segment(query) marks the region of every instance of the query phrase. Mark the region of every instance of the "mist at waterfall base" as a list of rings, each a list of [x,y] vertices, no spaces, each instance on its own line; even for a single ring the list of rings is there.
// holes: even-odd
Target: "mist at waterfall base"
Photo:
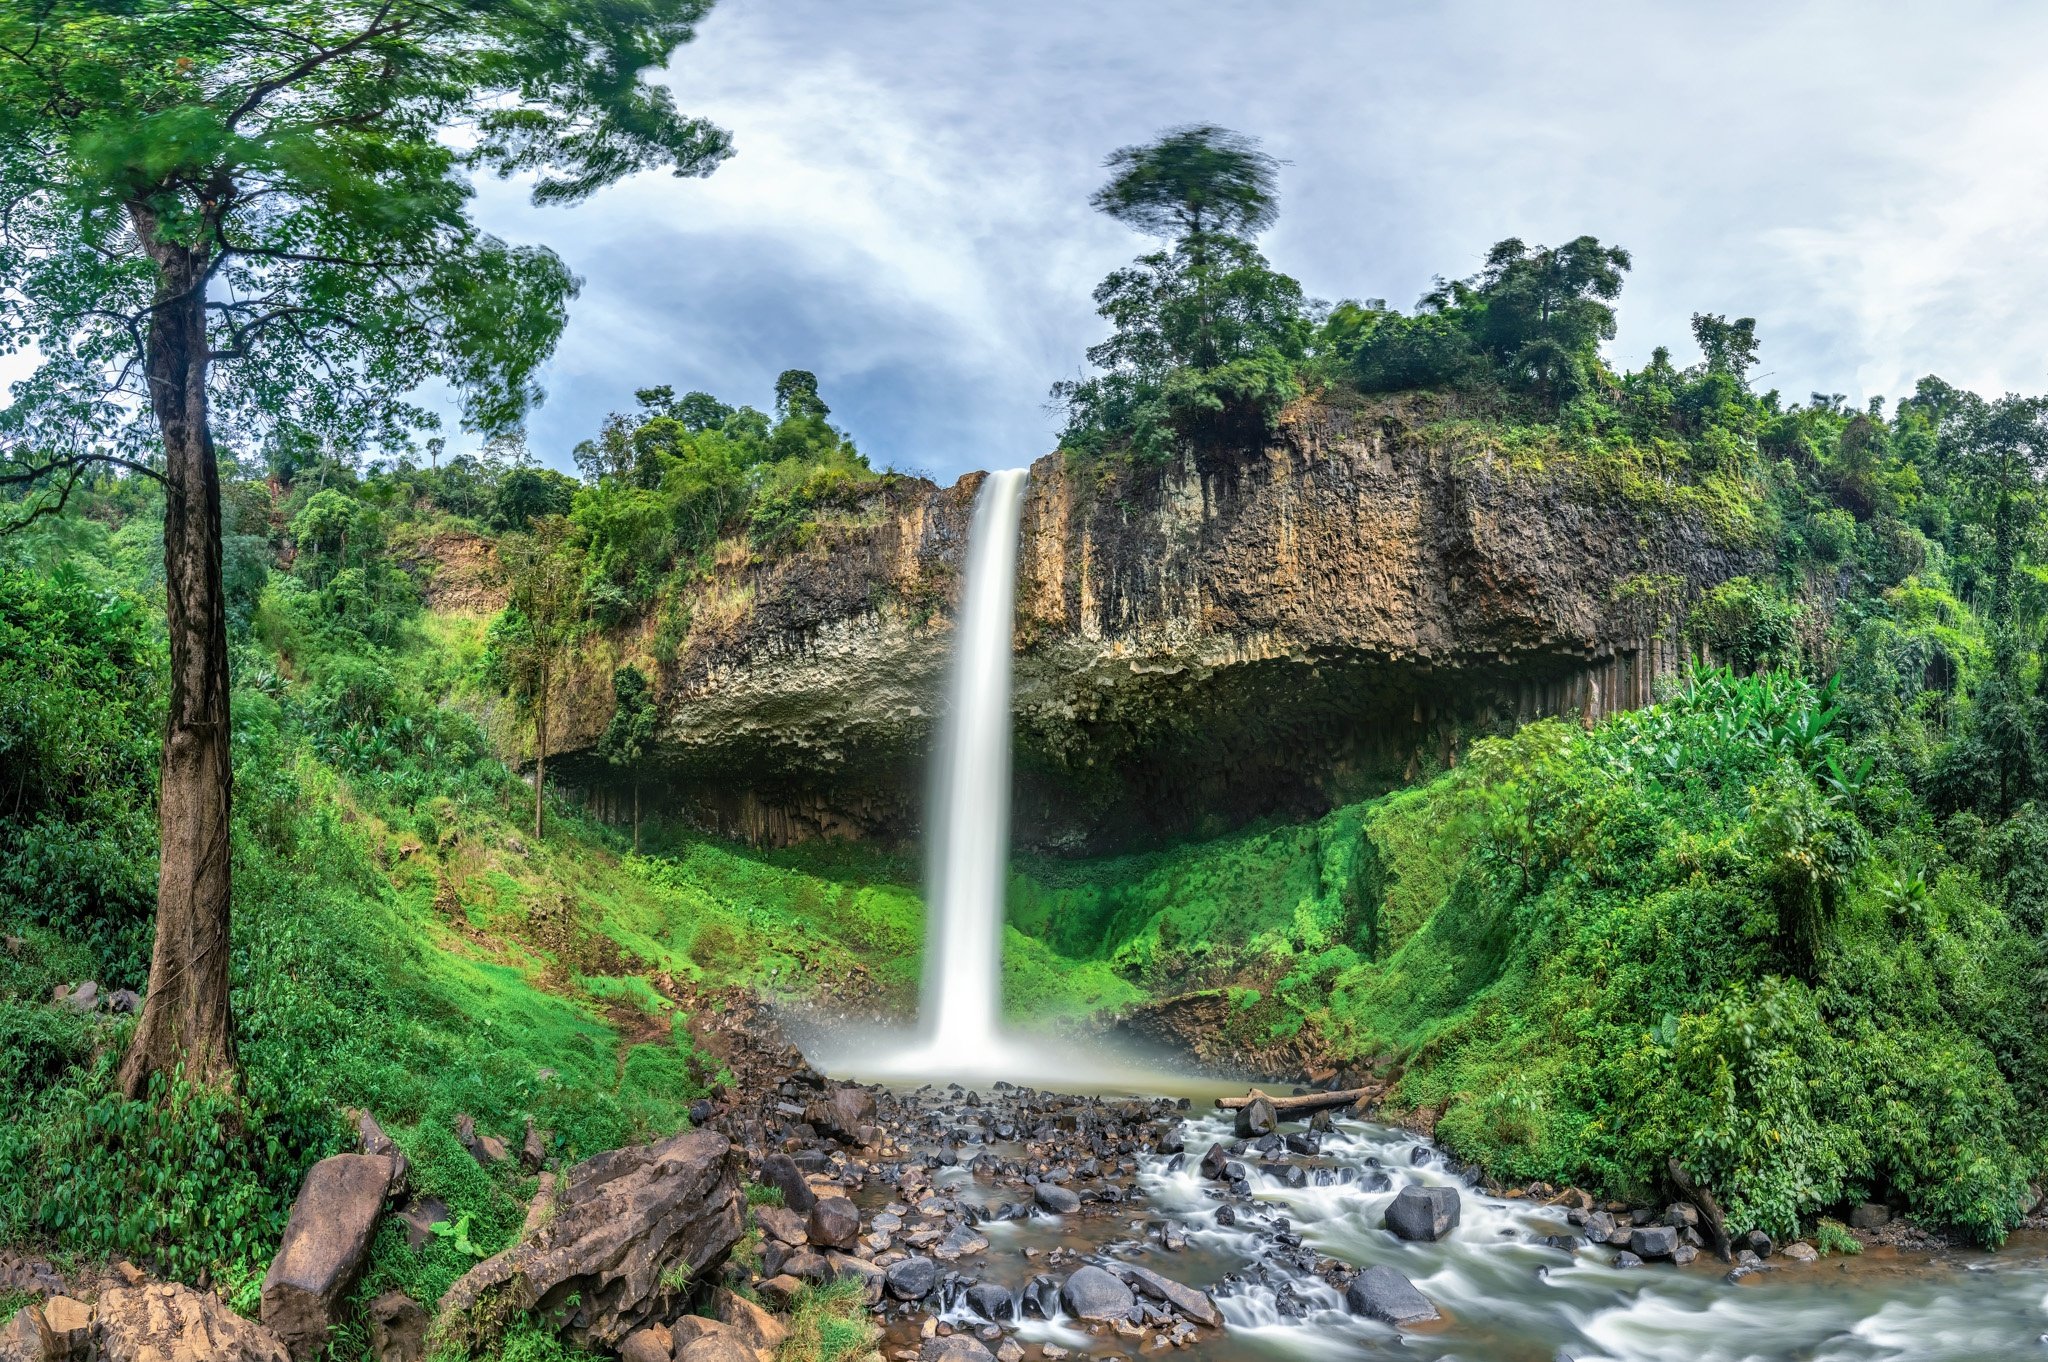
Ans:
[[[1028,469],[990,472],[978,493],[967,541],[965,571],[927,804],[927,936],[918,1027],[908,1037],[871,1033],[854,1042],[844,1036],[820,1062],[830,1070],[871,1078],[1012,1082],[1066,1087],[1159,1086],[1160,1068],[1070,1036],[1051,1037],[1006,1028],[1002,1023],[1002,947],[1010,844],[1013,638],[1020,526]]]

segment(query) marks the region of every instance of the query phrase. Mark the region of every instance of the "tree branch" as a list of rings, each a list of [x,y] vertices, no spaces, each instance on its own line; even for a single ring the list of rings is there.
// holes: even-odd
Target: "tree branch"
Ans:
[[[238,106],[224,120],[226,128],[233,130],[242,118],[258,107],[273,94],[297,82],[326,64],[358,49],[377,38],[397,33],[405,27],[403,20],[386,28],[385,23],[396,0],[385,0],[369,27],[343,43],[331,48],[319,49],[280,75],[256,84]]]

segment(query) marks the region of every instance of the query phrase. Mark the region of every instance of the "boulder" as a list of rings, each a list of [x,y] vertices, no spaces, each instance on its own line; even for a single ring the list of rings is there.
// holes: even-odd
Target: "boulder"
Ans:
[[[547,1138],[535,1125],[530,1116],[526,1120],[520,1153],[520,1163],[522,1170],[529,1174],[538,1173],[546,1162]]]
[[[1410,1185],[1402,1189],[1388,1206],[1385,1217],[1386,1228],[1399,1238],[1413,1242],[1432,1242],[1440,1239],[1460,1222],[1461,1198],[1457,1189],[1447,1186]]]
[[[99,984],[92,980],[87,980],[67,991],[60,991],[57,1000],[72,1010],[81,1013],[91,1013],[98,1009],[101,1001]]]
[[[1049,1182],[1041,1182],[1035,1187],[1034,1198],[1038,1206],[1051,1214],[1057,1215],[1073,1213],[1079,1209],[1081,1203],[1078,1194],[1068,1188]]]
[[[712,1305],[717,1321],[735,1332],[746,1345],[756,1350],[772,1353],[780,1348],[787,1335],[787,1326],[779,1319],[756,1303],[722,1287],[713,1294]]]
[[[762,1160],[760,1166],[760,1179],[763,1185],[773,1187],[782,1193],[784,1207],[801,1215],[807,1215],[817,1200],[802,1172],[791,1158],[784,1154],[773,1154]]]
[[[881,1302],[884,1285],[884,1271],[871,1261],[850,1254],[829,1250],[824,1255],[833,1281],[857,1280],[862,1284],[864,1301],[870,1308]]]
[[[373,1237],[398,1169],[390,1155],[341,1154],[319,1161],[308,1170],[294,1201],[281,1243],[261,1286],[261,1321],[281,1338],[295,1358],[306,1359],[322,1349],[365,1265]]]
[[[820,1132],[847,1144],[858,1145],[865,1143],[862,1134],[864,1129],[872,1130],[876,1119],[875,1094],[863,1088],[850,1084],[837,1087],[824,1099],[810,1103],[805,1109],[804,1118]]]
[[[1256,1097],[1236,1111],[1235,1132],[1238,1138],[1245,1139],[1274,1133],[1278,1124],[1278,1116],[1272,1103],[1264,1097]]]
[[[833,1279],[831,1269],[823,1254],[806,1247],[791,1251],[782,1261],[775,1275],[794,1277],[805,1284],[822,1285]]]
[[[1779,1250],[1780,1256],[1801,1263],[1811,1263],[1818,1260],[1819,1254],[1813,1246],[1802,1241],[1798,1241],[1788,1245]]]
[[[796,1277],[785,1273],[772,1276],[758,1283],[756,1289],[762,1300],[772,1306],[785,1310],[792,1308],[804,1288],[805,1283]]]
[[[730,1329],[705,1334],[678,1348],[674,1354],[675,1362],[761,1362],[761,1356],[743,1343]]]
[[[619,1344],[618,1355],[620,1362],[670,1362],[674,1352],[674,1341],[670,1331],[665,1325],[657,1323],[634,1330]]]
[[[718,1320],[695,1315],[684,1315],[673,1321],[670,1326],[672,1341],[672,1353],[679,1353],[691,1343],[710,1334],[732,1331],[730,1326]]]
[[[138,1013],[141,1009],[142,997],[132,989],[120,988],[112,991],[107,998],[107,1006],[112,1013],[125,1015]]]
[[[1201,1160],[1200,1171],[1203,1177],[1217,1181],[1225,1180],[1230,1161],[1227,1147],[1220,1143],[1212,1144]]]
[[[806,1217],[783,1207],[761,1206],[754,1209],[754,1218],[769,1239],[785,1245],[798,1246],[809,1242]]]
[[[58,1293],[49,1297],[42,1303],[42,1316],[54,1342],[56,1358],[84,1360],[93,1352],[93,1308],[82,1301]]]
[[[937,1280],[937,1265],[931,1258],[914,1255],[900,1260],[886,1269],[885,1282],[887,1293],[896,1300],[910,1302],[921,1300],[930,1293]]]
[[[1119,1269],[1127,1282],[1134,1286],[1139,1293],[1169,1306],[1182,1315],[1198,1323],[1212,1327],[1222,1327],[1222,1317],[1209,1294],[1175,1281],[1147,1268],[1134,1264],[1122,1264]]]
[[[98,1298],[94,1330],[100,1362],[287,1362],[290,1356],[284,1343],[267,1327],[236,1314],[217,1297],[171,1282],[112,1288]]]
[[[1888,1207],[1874,1203],[1862,1203],[1853,1208],[1848,1217],[1849,1228],[1861,1230],[1873,1230],[1887,1225],[1891,1219],[1891,1213]]]
[[[371,1301],[366,1311],[369,1323],[371,1355],[379,1362],[417,1362],[424,1356],[429,1316],[424,1308],[401,1291],[391,1290],[381,1294]]]
[[[1016,1322],[1018,1313],[1016,1298],[1008,1288],[993,1282],[981,1282],[968,1287],[965,1298],[968,1307],[982,1318],[996,1324],[1008,1324]]]
[[[0,1331],[0,1362],[56,1362],[62,1356],[38,1306],[30,1303],[20,1308]]]
[[[847,1198],[834,1196],[819,1199],[809,1212],[807,1231],[810,1243],[843,1251],[852,1249],[858,1241],[860,1223],[859,1212],[853,1202]]]
[[[1680,1243],[1678,1229],[1665,1225],[1635,1227],[1630,1233],[1628,1249],[1644,1260],[1668,1259],[1673,1256]]]
[[[1351,1313],[1367,1317],[1389,1325],[1400,1326],[1433,1321],[1440,1318],[1439,1312],[1405,1275],[1390,1266],[1374,1265],[1354,1278],[1345,1291],[1345,1302]]]
[[[923,1341],[918,1354],[918,1362],[995,1362],[994,1357],[982,1343],[970,1336],[961,1333],[942,1337],[937,1336]]]
[[[560,1181],[553,1215],[531,1235],[467,1272],[442,1298],[436,1331],[461,1336],[520,1311],[554,1314],[572,1296],[579,1298],[572,1343],[612,1348],[666,1303],[670,1291],[663,1278],[702,1280],[741,1236],[742,1208],[737,1159],[729,1140],[714,1131],[690,1130],[660,1142],[608,1151],[573,1167]]]
[[[1111,1321],[1127,1319],[1136,1300],[1131,1289],[1115,1275],[1100,1267],[1089,1265],[1079,1269],[1069,1276],[1061,1289],[1060,1298],[1066,1312],[1086,1321]]]
[[[488,1134],[480,1134],[476,1131],[474,1118],[465,1114],[458,1117],[456,1125],[456,1138],[480,1165],[488,1167],[504,1162],[509,1156],[509,1150],[504,1141]]]
[[[1612,1264],[1617,1269],[1631,1269],[1643,1266],[1643,1259],[1631,1251],[1623,1250],[1616,1254]]]

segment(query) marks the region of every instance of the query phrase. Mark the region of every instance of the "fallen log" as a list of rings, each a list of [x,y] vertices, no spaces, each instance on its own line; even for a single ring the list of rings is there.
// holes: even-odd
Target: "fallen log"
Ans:
[[[1228,1097],[1216,1099],[1216,1107],[1225,1110],[1239,1110],[1255,1100],[1262,1098],[1271,1104],[1276,1115],[1285,1117],[1347,1106],[1379,1090],[1362,1087],[1331,1092],[1313,1093],[1296,1097],[1276,1097],[1253,1087],[1244,1097]]]
[[[1726,1226],[1724,1213],[1710,1190],[1695,1181],[1676,1156],[1672,1154],[1667,1161],[1667,1170],[1674,1185],[1682,1197],[1698,1210],[1706,1226],[1716,1256],[1723,1262],[1732,1261],[1732,1241]]]

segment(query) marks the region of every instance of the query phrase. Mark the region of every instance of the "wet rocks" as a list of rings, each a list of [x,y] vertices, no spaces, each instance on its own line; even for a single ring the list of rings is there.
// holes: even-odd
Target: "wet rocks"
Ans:
[[[545,1312],[557,1309],[573,1294],[581,1302],[574,1321],[578,1341],[613,1347],[651,1315],[667,1291],[661,1279],[679,1272],[695,1278],[721,1261],[741,1234],[741,1203],[736,1156],[729,1141],[714,1131],[690,1130],[664,1141],[603,1153],[569,1170],[558,1193],[554,1215],[526,1239],[470,1270],[442,1298],[439,1320],[456,1332],[472,1332],[504,1307]]]
[[[1262,1096],[1253,1098],[1236,1111],[1235,1133],[1239,1139],[1247,1139],[1275,1133],[1278,1123],[1278,1116],[1271,1101]]]
[[[341,1154],[319,1161],[307,1172],[293,1205],[278,1253],[273,1260],[261,1287],[261,1317],[297,1359],[309,1357],[323,1346],[361,1272],[397,1168],[389,1155]]]
[[[1639,1226],[1631,1230],[1629,1237],[1629,1250],[1643,1260],[1671,1259],[1680,1245],[1678,1230],[1669,1226]]]
[[[1848,1224],[1851,1229],[1860,1230],[1874,1230],[1885,1226],[1891,1221],[1891,1213],[1888,1207],[1874,1203],[1862,1203],[1853,1208],[1848,1216]]]
[[[929,1295],[937,1280],[937,1265],[931,1258],[915,1255],[899,1260],[885,1270],[885,1285],[888,1295],[900,1301],[918,1301]]]
[[[109,1289],[97,1299],[94,1328],[100,1362],[288,1362],[289,1354],[283,1342],[267,1327],[237,1315],[216,1296],[173,1283],[150,1283]]]
[[[1034,1190],[1034,1199],[1038,1206],[1050,1214],[1057,1215],[1069,1214],[1078,1210],[1081,1204],[1079,1195],[1071,1189],[1048,1182],[1041,1182]]]
[[[1404,1274],[1384,1264],[1369,1267],[1352,1280],[1345,1290],[1345,1303],[1350,1312],[1396,1327],[1438,1320],[1440,1316],[1436,1308]]]
[[[1122,1280],[1103,1268],[1090,1265],[1081,1268],[1068,1277],[1060,1290],[1060,1300],[1067,1312],[1084,1321],[1101,1322],[1127,1319],[1135,1302],[1134,1293]]]
[[[1204,1178],[1216,1181],[1227,1180],[1230,1161],[1229,1150],[1224,1144],[1212,1144],[1201,1160],[1199,1171]]]
[[[1168,1306],[1193,1321],[1211,1327],[1221,1327],[1222,1317],[1210,1295],[1180,1283],[1139,1265],[1126,1263],[1118,1265],[1118,1270],[1129,1284],[1143,1295]]]
[[[1460,1223],[1461,1199],[1457,1189],[1446,1186],[1410,1185],[1402,1189],[1388,1206],[1385,1215],[1385,1227],[1399,1238],[1413,1242],[1435,1242]]]
[[[1812,1263],[1818,1260],[1819,1254],[1812,1245],[1800,1241],[1784,1246],[1779,1252],[1780,1256],[1793,1261],[1803,1263]]]
[[[1019,1314],[1016,1299],[1008,1288],[996,1283],[983,1282],[974,1284],[967,1289],[965,1297],[968,1307],[982,1318],[998,1325],[1015,1323]]]
[[[941,1337],[937,1336],[923,1341],[918,1354],[919,1362],[995,1362],[995,1358],[981,1342],[967,1335],[954,1334]]]

